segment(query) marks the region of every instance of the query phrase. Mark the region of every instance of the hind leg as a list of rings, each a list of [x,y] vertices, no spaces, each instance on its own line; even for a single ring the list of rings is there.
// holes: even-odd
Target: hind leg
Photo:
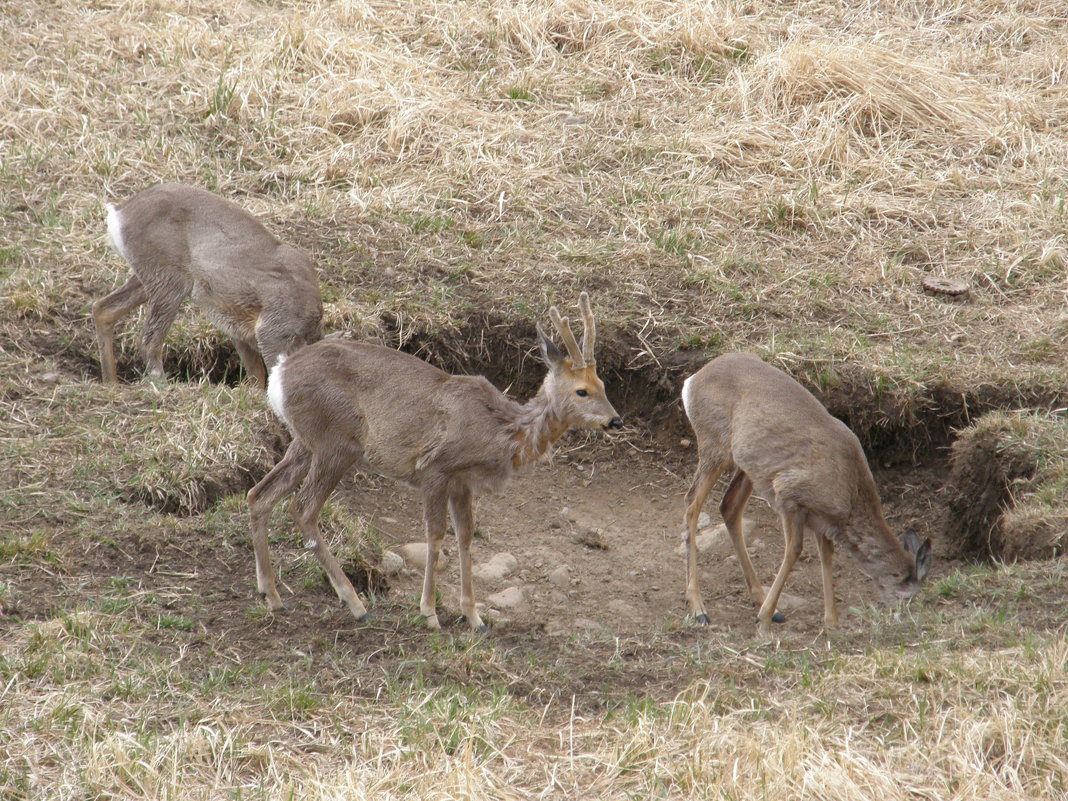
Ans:
[[[250,513],[250,526],[256,563],[257,586],[259,593],[266,601],[272,611],[284,610],[284,606],[277,591],[275,576],[271,562],[267,539],[267,527],[271,513],[281,499],[295,490],[307,474],[310,464],[310,453],[299,439],[294,439],[286,453],[278,463],[247,495]]]
[[[446,530],[446,511],[448,498],[447,487],[441,482],[438,482],[424,486],[424,519],[427,541],[427,557],[420,606],[420,614],[425,619],[427,627],[431,629],[440,629],[440,624],[436,611],[435,583],[436,579],[435,574],[442,544]]]
[[[243,364],[246,375],[261,388],[265,389],[267,384],[267,373],[265,365],[265,361],[257,347],[251,343],[242,339],[234,338],[234,344]]]
[[[118,382],[114,352],[114,332],[117,322],[131,311],[146,302],[147,295],[141,282],[136,275],[131,275],[123,286],[96,302],[93,307],[93,317],[97,335],[102,381],[112,383]]]
[[[752,482],[744,472],[737,470],[721,502],[720,511],[742,570],[747,589],[753,602],[759,607],[764,601],[764,593],[751,562],[744,539],[743,512],[753,492]]]
[[[685,513],[686,537],[686,575],[685,592],[690,614],[699,624],[708,624],[709,620],[704,607],[699,585],[696,541],[697,525],[701,510],[716,482],[724,470],[726,466],[711,466],[700,460],[695,476],[686,497],[687,504]]]
[[[367,611],[340,565],[321,536],[318,527],[318,517],[323,505],[341,479],[353,465],[354,457],[339,454],[329,459],[322,459],[317,455],[312,457],[308,474],[298,493],[293,505],[294,519],[305,538],[305,546],[313,551],[340,600],[346,605],[358,622],[367,618]]]
[[[472,492],[469,487],[458,482],[450,488],[448,503],[454,530],[457,538],[461,578],[461,606],[462,612],[470,627],[475,631],[484,632],[489,629],[478,615],[474,592],[471,566],[472,564],[470,549],[474,529]]]
[[[832,540],[821,532],[817,532],[817,537],[821,566],[824,596],[824,618],[825,628],[829,628],[838,624],[839,618],[834,593],[833,570],[832,564],[834,551],[834,544]]]
[[[147,315],[142,334],[142,345],[146,366],[146,373],[150,376],[164,378],[163,361],[163,345],[166,334],[172,324],[189,292],[187,288],[179,293],[169,293],[162,296],[150,297]]]

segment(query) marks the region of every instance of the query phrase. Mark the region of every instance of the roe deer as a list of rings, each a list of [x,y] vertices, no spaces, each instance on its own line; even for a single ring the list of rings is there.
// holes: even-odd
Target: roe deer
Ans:
[[[549,314],[568,351],[566,356],[537,328],[540,350],[549,371],[536,395],[524,405],[509,399],[482,376],[453,376],[413,356],[389,348],[330,337],[279,359],[270,371],[268,400],[293,434],[293,441],[281,461],[248,494],[258,589],[271,610],[283,610],[268,552],[267,523],[277,501],[295,491],[290,514],[321,564],[339,598],[359,621],[368,613],[318,532],[319,511],[341,478],[357,465],[408,483],[422,492],[424,526],[428,547],[420,610],[429,628],[440,628],[435,606],[435,570],[445,532],[447,507],[458,542],[462,613],[473,630],[487,630],[476,609],[469,550],[473,532],[473,499],[479,493],[500,489],[521,467],[537,461],[569,428],[618,429],[623,423],[607,398],[594,361],[595,323],[586,293],[578,300],[584,321],[584,337],[580,347],[567,321],[554,306]]]
[[[178,184],[165,184],[146,189],[120,205],[107,204],[107,228],[111,242],[129,264],[133,273],[124,285],[93,305],[103,381],[117,381],[113,342],[115,325],[125,315],[147,301],[149,305],[142,333],[142,344],[148,375],[163,377],[163,340],[186,297],[191,296],[221,330],[232,337],[247,374],[262,386],[266,386],[266,364],[273,364],[277,357],[320,338],[321,298],[315,270],[307,254],[279,242],[256,218],[235,204],[200,188]]]
[[[830,415],[815,397],[788,375],[751,354],[726,354],[713,360],[683,383],[682,402],[696,436],[699,461],[694,479],[686,497],[686,593],[690,612],[700,624],[708,622],[698,586],[695,537],[700,510],[721,473],[733,466],[733,477],[719,506],[753,602],[759,607],[758,618],[761,634],[770,634],[770,622],[784,619],[774,613],[784,584],[802,550],[803,534],[807,528],[816,536],[822,569],[825,625],[831,626],[839,622],[833,590],[832,558],[836,544],[845,546],[876,582],[887,601],[909,599],[918,591],[932,564],[930,539],[921,543],[915,533],[907,530],[903,546],[886,525],[874,481],[859,441],[846,425]],[[785,538],[785,558],[766,596],[757,578],[744,543],[741,513],[754,491],[778,513]]]

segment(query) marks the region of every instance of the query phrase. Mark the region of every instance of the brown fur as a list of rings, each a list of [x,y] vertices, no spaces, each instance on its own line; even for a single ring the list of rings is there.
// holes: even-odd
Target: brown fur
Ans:
[[[753,600],[760,608],[758,616],[762,631],[768,631],[782,587],[800,553],[806,528],[818,538],[824,582],[825,621],[829,626],[837,622],[831,562],[835,545],[849,549],[887,597],[908,598],[918,590],[930,564],[930,541],[921,546],[913,533],[906,540],[908,551],[886,526],[876,488],[860,443],[848,427],[830,415],[815,397],[785,373],[749,354],[730,354],[718,357],[687,380],[683,393],[686,410],[697,439],[699,462],[687,499],[687,595],[691,612],[698,620],[707,621],[697,582],[695,540],[698,514],[718,477],[730,468],[735,472],[720,507]],[[783,563],[767,596],[757,580],[742,537],[742,511],[753,492],[766,499],[780,517],[787,545]]]
[[[103,380],[117,381],[113,343],[115,323],[145,301],[150,305],[142,335],[147,372],[160,378],[163,374],[162,352],[165,335],[186,298],[191,297],[219,328],[232,337],[246,371],[260,386],[266,386],[266,368],[282,355],[320,338],[321,298],[315,269],[307,255],[278,241],[256,218],[235,204],[202,189],[176,184],[165,184],[145,190],[119,206],[109,206],[109,228],[116,246],[131,266],[132,274],[124,286],[94,304],[93,313],[98,339]]]
[[[541,349],[549,370],[536,396],[523,405],[507,398],[482,377],[450,375],[413,356],[375,345],[330,338],[295,352],[271,372],[268,399],[293,432],[293,443],[281,462],[249,494],[252,536],[256,554],[258,588],[273,610],[282,608],[267,550],[266,527],[272,509],[281,498],[296,490],[292,516],[319,558],[339,597],[359,620],[367,611],[317,533],[318,512],[340,479],[357,465],[406,482],[422,491],[428,555],[420,610],[432,628],[439,626],[434,603],[434,573],[445,531],[446,507],[450,511],[459,546],[463,614],[474,629],[483,627],[474,599],[469,548],[473,531],[473,497],[502,488],[518,470],[541,457],[569,428],[617,428],[622,425],[592,364],[575,365],[577,353],[567,358],[539,331]],[[584,295],[584,314],[590,310]]]

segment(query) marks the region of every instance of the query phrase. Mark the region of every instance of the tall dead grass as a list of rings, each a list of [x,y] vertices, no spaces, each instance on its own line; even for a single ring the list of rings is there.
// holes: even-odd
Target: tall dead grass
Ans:
[[[137,514],[112,512],[116,485],[139,481],[156,500],[174,488],[185,512],[201,508],[198,475],[270,459],[239,389],[90,388],[95,360],[88,306],[120,281],[126,266],[103,246],[102,203],[166,179],[196,183],[240,201],[287,240],[313,251],[322,272],[328,323],[373,332],[388,313],[402,340],[415,328],[448,333],[477,315],[527,322],[551,301],[589,288],[604,319],[605,343],[621,330],[626,366],[661,365],[678,350],[752,349],[832,383],[842,362],[866,369],[876,403],[889,386],[1063,385],[1068,333],[1065,230],[1068,148],[1068,18],[1055,0],[887,1],[859,4],[556,0],[223,2],[219,0],[6,0],[0,20],[0,392],[7,492],[0,515],[42,534],[138,526]],[[774,674],[775,654],[749,655],[773,674],[746,673],[758,689],[740,700],[703,685],[674,705],[617,717],[498,707],[465,698],[434,706],[429,690],[371,704],[351,691],[355,673],[311,689],[253,672],[263,694],[185,670],[184,658],[204,643],[182,641],[156,660],[160,630],[107,605],[148,600],[147,594],[104,596],[99,615],[0,624],[0,788],[13,798],[422,797],[1056,798],[1068,783],[1063,754],[1065,639],[950,656],[881,652],[828,667],[825,675]],[[171,341],[182,352],[210,351],[218,336],[196,317],[183,317]],[[955,276],[972,286],[964,303],[922,294],[920,279],[929,274]],[[114,430],[158,464],[119,457]],[[293,711],[264,696],[281,687],[309,708]],[[962,631],[947,625],[943,642],[959,642]]]

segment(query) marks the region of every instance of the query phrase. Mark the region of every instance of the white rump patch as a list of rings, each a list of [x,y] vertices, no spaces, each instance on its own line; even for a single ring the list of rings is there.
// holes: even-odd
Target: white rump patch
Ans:
[[[269,404],[277,416],[283,420],[288,426],[289,422],[285,412],[285,396],[282,369],[286,358],[286,354],[280,354],[274,365],[270,369],[268,378],[267,395]]]
[[[690,417],[691,400],[692,390],[692,384],[693,376],[691,376],[684,381],[681,396],[684,410],[688,418]]]
[[[108,203],[106,206],[106,224],[109,240],[112,246],[125,258],[129,261],[125,251],[125,247],[122,235],[120,211],[118,207],[113,204]]]

